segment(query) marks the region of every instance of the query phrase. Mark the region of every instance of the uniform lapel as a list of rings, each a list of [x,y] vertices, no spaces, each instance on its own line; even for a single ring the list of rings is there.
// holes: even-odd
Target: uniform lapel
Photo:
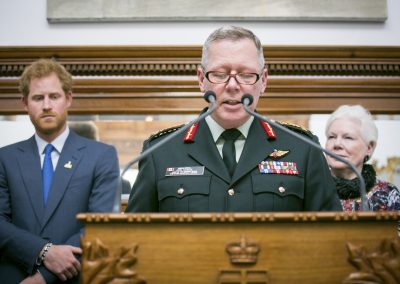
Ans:
[[[210,171],[217,176],[229,183],[231,179],[227,169],[212,138],[212,136],[207,124],[203,119],[199,124],[194,141],[185,145],[189,155],[199,163],[203,165]]]
[[[18,147],[19,151],[16,158],[18,162],[20,168],[21,174],[25,187],[25,189],[31,201],[31,204],[36,217],[39,224],[43,223],[42,222],[44,211],[44,204],[42,186],[41,169],[40,158],[37,145],[33,135],[29,140],[26,141]]]
[[[53,180],[52,185],[50,190],[45,210],[45,214],[42,228],[44,227],[58,206],[62,199],[67,189],[72,176],[74,172],[77,168],[80,161],[83,153],[82,148],[86,147],[84,143],[79,139],[77,139],[77,135],[72,132],[71,131],[65,143],[58,161]]]
[[[259,119],[255,118],[251,126],[239,161],[236,168],[232,180],[232,184],[238,180],[252,170],[271,153],[273,152],[273,147],[274,141],[268,141],[268,138],[265,132],[260,123]]]

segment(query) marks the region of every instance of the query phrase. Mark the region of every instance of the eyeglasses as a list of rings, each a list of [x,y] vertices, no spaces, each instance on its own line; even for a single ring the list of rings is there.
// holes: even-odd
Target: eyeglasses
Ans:
[[[252,85],[256,83],[259,79],[260,78],[260,74],[254,73],[245,73],[229,74],[224,72],[214,71],[210,71],[205,73],[205,77],[212,83],[218,84],[227,83],[230,79],[232,77],[240,84],[248,85]]]

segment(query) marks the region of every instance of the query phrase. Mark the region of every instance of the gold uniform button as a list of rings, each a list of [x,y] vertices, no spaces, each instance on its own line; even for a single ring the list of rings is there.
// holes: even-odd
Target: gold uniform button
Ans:
[[[177,194],[182,195],[184,192],[185,191],[184,188],[180,188],[177,190]]]
[[[287,190],[282,186],[280,186],[278,189],[280,193],[283,193]]]
[[[235,193],[234,188],[233,190],[232,188],[228,190],[228,194],[231,196],[233,196]]]

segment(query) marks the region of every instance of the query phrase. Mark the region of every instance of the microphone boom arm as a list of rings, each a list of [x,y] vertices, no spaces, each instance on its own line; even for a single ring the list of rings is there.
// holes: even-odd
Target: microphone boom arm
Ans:
[[[216,104],[213,101],[211,106],[207,111],[188,123],[183,126],[175,132],[174,131],[175,135],[170,135],[163,139],[162,143],[155,144],[147,149],[141,153],[138,157],[131,161],[126,165],[121,173],[121,178],[131,166],[136,163],[140,160],[144,158],[149,154],[155,150],[157,148],[166,143],[173,138],[181,133],[182,133],[188,129],[189,127],[203,119],[207,116],[214,112],[216,108]]]
[[[200,115],[196,118],[183,126],[172,134],[166,137],[160,142],[155,144],[144,151],[137,157],[129,162],[125,166],[122,171],[119,177],[118,181],[116,194],[113,207],[113,213],[120,213],[121,204],[122,184],[122,179],[124,175],[131,166],[147,156],[155,150],[169,141],[181,133],[185,131],[190,127],[215,111],[216,107],[216,100],[215,93],[211,91],[207,91],[204,95],[204,99],[211,104],[211,105],[207,111]]]
[[[360,187],[361,205],[362,211],[370,211],[367,201],[366,196],[365,182],[363,178],[353,164],[341,157],[337,155],[329,150],[325,149],[318,144],[313,141],[309,139],[304,137],[296,132],[290,131],[290,134],[315,148],[320,150],[337,160],[345,164],[351,168],[355,172],[357,176],[360,181]],[[251,100],[246,97],[243,100],[243,105],[246,112],[260,119],[269,123],[275,127],[280,129],[285,132],[288,132],[288,129],[274,121],[263,116],[249,109],[249,105],[251,104]]]

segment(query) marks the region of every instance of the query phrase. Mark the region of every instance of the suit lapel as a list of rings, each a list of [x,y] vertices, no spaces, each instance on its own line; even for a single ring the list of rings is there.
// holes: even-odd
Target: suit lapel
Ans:
[[[224,163],[212,138],[212,136],[207,124],[203,119],[199,124],[199,126],[195,138],[194,142],[186,144],[188,155],[204,166],[210,171],[217,176],[229,183],[231,179]]]
[[[45,210],[45,214],[42,228],[44,227],[58,206],[62,199],[67,189],[72,176],[74,172],[77,168],[80,161],[82,157],[82,148],[86,147],[82,140],[78,139],[77,135],[72,132],[71,131],[65,143],[58,161],[53,180],[52,185],[50,190]]]
[[[18,147],[19,151],[16,157],[20,168],[21,174],[27,193],[30,198],[32,207],[36,217],[39,224],[43,223],[42,222],[44,211],[44,204],[42,186],[41,169],[40,158],[37,145],[33,135],[32,137],[23,143]]]
[[[256,167],[257,167],[260,162],[266,158],[269,154],[273,152],[273,142],[269,142],[264,130],[263,130],[259,119],[255,118],[250,128],[248,136],[241,155],[240,160],[239,160],[232,179],[232,184],[238,180]]]

